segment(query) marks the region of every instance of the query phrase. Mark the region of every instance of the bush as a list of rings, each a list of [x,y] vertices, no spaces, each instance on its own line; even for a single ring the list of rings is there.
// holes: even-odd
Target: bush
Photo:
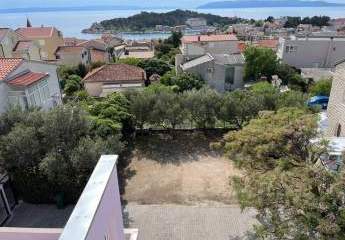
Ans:
[[[320,80],[311,86],[309,92],[311,96],[319,96],[317,95],[324,96],[330,96],[331,89],[332,85],[332,80],[330,79],[322,79]]]
[[[2,147],[0,150],[0,162],[7,172],[13,181],[14,189],[24,201],[32,203],[54,203],[56,194],[64,194],[66,203],[74,203],[78,198],[97,161],[102,154],[119,153],[123,147],[120,141],[120,134],[105,138],[98,136],[96,132],[92,131],[92,123],[91,118],[78,107],[68,106],[62,106],[48,112],[44,112],[36,110],[21,113],[20,120],[15,116],[18,114],[9,112],[0,118],[0,122],[4,123],[6,131],[0,137],[0,143]],[[13,119],[8,120],[12,115]]]

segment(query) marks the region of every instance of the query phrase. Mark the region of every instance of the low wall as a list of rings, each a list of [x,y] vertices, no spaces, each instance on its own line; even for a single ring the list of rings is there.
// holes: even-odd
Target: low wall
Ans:
[[[59,239],[60,236],[63,230],[64,229],[54,229],[44,228],[46,229],[38,228],[11,228],[4,227],[0,228],[0,239],[13,240],[55,240]]]

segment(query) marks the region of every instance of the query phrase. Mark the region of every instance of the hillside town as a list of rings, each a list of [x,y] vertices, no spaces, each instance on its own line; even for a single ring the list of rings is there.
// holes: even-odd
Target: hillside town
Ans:
[[[327,17],[298,18],[286,17],[243,21],[219,27],[201,18],[188,18],[184,26],[155,25],[155,31],[170,33],[167,39],[129,40],[96,24],[92,26],[93,39],[82,39],[64,36],[64,29],[58,29],[54,26],[34,26],[29,19],[19,29],[0,28],[0,186],[0,240],[101,240],[160,240],[291,239],[345,239],[343,152],[345,151],[345,18],[331,19]]]

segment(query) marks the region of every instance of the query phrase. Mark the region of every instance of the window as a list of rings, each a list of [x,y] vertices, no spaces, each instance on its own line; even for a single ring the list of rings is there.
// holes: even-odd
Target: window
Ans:
[[[234,82],[235,68],[232,66],[226,66],[225,73],[225,84],[234,84]]]
[[[28,94],[29,102],[30,106],[39,106],[46,102],[50,97],[49,89],[47,80],[43,80],[38,83],[32,86],[28,89]]]
[[[297,46],[287,45],[286,48],[286,52],[288,53],[297,52]]]

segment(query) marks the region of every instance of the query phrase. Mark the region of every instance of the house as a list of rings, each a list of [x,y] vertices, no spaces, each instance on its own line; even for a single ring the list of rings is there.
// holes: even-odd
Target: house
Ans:
[[[25,109],[29,107],[39,107],[45,110],[62,103],[59,82],[57,75],[57,66],[54,64],[38,61],[31,61],[19,58],[0,58],[0,113],[4,112],[12,105],[18,105]]]
[[[11,29],[9,28],[0,28],[0,57],[3,58],[9,58],[13,57],[13,50],[15,47],[17,43],[21,38],[20,35],[19,35]]]
[[[146,80],[146,74],[144,70],[138,67],[130,65],[124,64],[106,64],[92,71],[86,75],[83,81],[85,88],[89,95],[98,97],[102,97],[107,95],[110,93],[122,91],[128,89],[138,89],[143,88]]]
[[[56,50],[55,55],[56,61],[58,64],[67,65],[71,65],[75,66],[79,64],[89,65],[91,62],[91,54],[89,49],[81,46],[59,46]]]
[[[229,54],[238,53],[238,40],[236,36],[232,34],[226,34],[218,35],[214,34],[212,35],[200,35],[184,36],[181,40],[181,44],[180,48],[182,55],[191,59],[197,57],[202,56],[208,53],[213,54]]]
[[[182,71],[196,74],[205,80],[210,87],[215,89],[220,92],[230,91],[239,88],[243,88],[244,84],[243,79],[243,73],[245,61],[242,54],[212,54],[208,53],[203,56],[180,64],[177,71],[180,72]]]
[[[136,240],[138,235],[138,229],[124,229],[122,211],[119,188],[117,171],[116,167],[118,155],[103,155],[99,160],[68,220],[66,224],[63,228],[33,228],[11,227],[4,227],[0,228],[0,239],[13,240],[93,240],[104,239],[123,240],[127,239],[132,240]]]
[[[110,57],[108,52],[107,49],[107,45],[101,40],[88,40],[79,43],[75,46],[84,47],[90,50],[90,56],[91,62],[108,62],[110,61]]]
[[[37,41],[41,50],[41,54],[42,60],[47,60],[51,61],[56,59],[55,53],[56,49],[60,46],[64,46],[64,41],[62,33],[54,27],[47,27],[41,26],[43,27],[31,27],[19,28],[14,31],[22,36],[23,36],[24,40],[28,40]]]
[[[303,68],[334,68],[335,63],[343,59],[345,55],[345,37],[335,37],[323,36],[317,37],[315,36],[301,37],[292,36],[287,38],[279,38],[278,56],[282,61],[282,62],[290,65],[298,69]]]
[[[12,52],[13,57],[18,58],[23,58],[29,60],[41,60],[41,51],[38,45],[37,45],[35,41],[21,40],[17,42],[17,43],[13,50],[13,54]]]

